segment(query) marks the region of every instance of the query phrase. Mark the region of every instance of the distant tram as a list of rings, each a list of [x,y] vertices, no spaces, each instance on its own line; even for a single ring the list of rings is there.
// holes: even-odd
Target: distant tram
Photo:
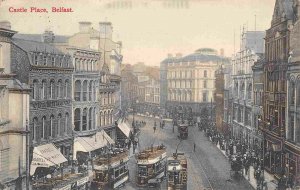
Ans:
[[[178,126],[178,134],[179,132],[178,137],[181,139],[187,139],[188,137],[188,128],[189,126],[188,121],[184,121],[186,122],[179,123]]]
[[[159,146],[151,147],[146,149],[139,153],[136,157],[137,163],[137,167],[136,182],[138,186],[143,187],[159,187],[161,182],[162,182],[166,175],[166,158],[167,160],[166,148],[163,144]]]
[[[129,158],[128,151],[124,149],[117,149],[109,153],[109,154],[97,157],[93,162],[94,167],[93,172],[93,179],[91,189],[94,190],[108,190],[115,189],[121,186],[126,182],[129,180],[128,164]]]
[[[174,153],[173,156],[168,158],[167,164],[167,168],[168,190],[187,190],[187,160],[184,154],[185,153]]]

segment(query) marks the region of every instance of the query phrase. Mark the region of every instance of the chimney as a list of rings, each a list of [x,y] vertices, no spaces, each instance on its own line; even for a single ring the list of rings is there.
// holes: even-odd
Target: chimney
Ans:
[[[45,43],[53,43],[55,38],[55,36],[53,32],[54,31],[49,30],[45,30],[44,34],[43,35],[43,39]]]
[[[224,49],[222,47],[220,50],[220,56],[224,57]]]
[[[79,22],[79,32],[84,33],[88,33],[91,28],[91,24],[93,24],[91,22],[81,21],[83,22]]]
[[[6,29],[11,30],[11,23],[8,21],[0,21],[0,28],[2,28]]]
[[[100,37],[103,38],[112,39],[112,34],[113,30],[112,23],[110,22],[101,22],[99,23],[100,31]]]
[[[177,60],[178,59],[182,57],[182,54],[181,53],[177,53],[176,56]]]
[[[168,59],[169,58],[172,58],[173,57],[171,53],[167,54]]]

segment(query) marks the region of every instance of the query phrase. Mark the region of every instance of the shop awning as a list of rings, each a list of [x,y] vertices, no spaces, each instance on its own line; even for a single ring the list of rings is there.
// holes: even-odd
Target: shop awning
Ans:
[[[131,130],[128,123],[126,122],[119,122],[118,125],[118,127],[126,137],[129,137],[130,135]]]
[[[113,144],[115,143],[113,139],[111,139],[107,133],[103,130],[99,132],[98,132],[94,135],[90,137],[76,137],[74,140],[74,159],[76,158],[76,154],[78,151],[85,152],[90,152],[104,147],[108,145],[109,144]]]
[[[34,148],[33,152],[33,156],[30,168],[30,175],[33,175],[35,172],[36,168],[41,167],[45,167],[47,168],[51,166],[58,166],[62,163],[67,161],[67,160],[59,150],[52,144],[46,144]]]

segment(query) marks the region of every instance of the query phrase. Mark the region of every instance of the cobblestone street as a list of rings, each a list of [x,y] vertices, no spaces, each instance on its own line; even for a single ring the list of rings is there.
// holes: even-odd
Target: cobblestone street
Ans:
[[[203,190],[207,189],[222,190],[247,190],[253,189],[249,183],[242,177],[238,179],[232,179],[230,176],[230,166],[228,160],[214,144],[205,137],[203,132],[199,132],[197,128],[189,128],[189,136],[187,140],[183,140],[181,144],[178,147],[178,152],[184,152],[188,159],[188,190]],[[135,116],[135,120],[143,120],[148,123],[141,129],[140,138],[139,136],[140,145],[136,151],[143,150],[143,148],[151,146],[151,144],[157,145],[162,143],[167,146],[167,151],[169,157],[172,153],[176,151],[176,147],[180,141],[177,135],[177,128],[174,132],[171,123],[167,123],[164,129],[158,128],[154,134],[153,129],[154,119],[149,117]],[[136,161],[131,149],[131,156],[129,165],[130,173],[130,182],[126,184],[126,190],[137,189],[140,189],[135,185],[135,163]],[[167,189],[165,181],[161,186],[161,189]],[[196,144],[196,150],[194,154],[193,147],[194,141]],[[158,119],[155,120],[159,123]],[[131,119],[128,121],[131,123]],[[145,188],[139,188],[144,190]]]

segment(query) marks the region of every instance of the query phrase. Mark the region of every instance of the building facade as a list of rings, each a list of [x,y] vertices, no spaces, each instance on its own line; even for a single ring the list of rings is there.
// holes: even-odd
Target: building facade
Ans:
[[[32,90],[30,97],[30,114],[29,120],[31,144],[31,148],[46,144],[53,143],[60,151],[64,156],[70,160],[72,156],[73,135],[72,134],[72,78],[73,68],[71,58],[71,56],[62,52],[53,46],[46,43],[31,41],[22,39],[14,38],[13,43],[12,54],[16,56],[13,58],[12,71],[16,74],[18,79],[23,83],[29,84]]]
[[[146,75],[149,77],[148,81],[145,82],[145,110],[147,110],[149,111],[151,115],[160,115],[160,87],[159,70],[158,68],[148,67],[146,71]]]
[[[128,64],[126,66],[125,64],[121,72],[121,79],[122,77],[121,86],[122,95],[121,99],[123,100],[122,103],[122,110],[125,111],[129,111],[133,106],[138,98],[138,78],[133,73],[132,66]]]
[[[291,31],[290,36],[290,52],[290,56],[288,61],[287,80],[287,97],[285,123],[286,128],[284,148],[285,157],[284,162],[286,176],[292,177],[295,181],[298,186],[300,183],[300,122],[300,47],[299,43],[300,37],[300,20],[298,19],[295,23]],[[298,13],[297,18],[299,18],[300,9],[299,6],[294,9],[298,9]]]
[[[274,8],[273,17],[271,23],[271,27],[266,31],[265,46],[264,80],[263,118],[263,122],[261,128],[264,134],[264,154],[265,168],[279,178],[283,176],[285,172],[284,169],[284,144],[286,115],[287,109],[286,98],[287,94],[286,79],[286,74],[290,49],[290,29],[293,23],[294,19],[293,1],[289,1],[277,0]]]
[[[252,95],[253,91],[253,82],[252,80],[253,76],[252,67],[256,61],[262,58],[264,51],[264,39],[265,33],[257,31],[246,31],[248,32],[243,32],[241,40],[241,47],[240,51],[236,53],[233,57],[232,62],[232,67],[233,71],[232,73],[234,105],[233,106],[233,131],[234,137],[250,148],[253,144],[253,139],[252,135],[253,131],[252,124],[252,107],[253,99]]]
[[[9,189],[25,189],[28,184],[28,177],[29,155],[29,151],[28,147],[29,139],[28,127],[29,111],[29,99],[30,87],[17,80],[12,68],[13,57],[16,56],[11,53],[13,48],[12,39],[13,36],[16,32],[12,30],[9,22],[0,22],[0,186]]]
[[[167,92],[165,95],[165,89],[161,90],[161,94],[167,97],[166,111],[170,113],[174,108],[179,106],[185,109],[191,110],[194,116],[201,113],[202,108],[209,106],[210,102],[214,102],[215,84],[215,73],[218,68],[226,62],[230,61],[222,56],[217,55],[217,51],[212,49],[206,48],[197,50],[195,53],[182,57],[180,53],[175,57],[170,56],[161,63],[166,64],[167,76]],[[165,81],[161,81],[161,86],[165,85]]]

